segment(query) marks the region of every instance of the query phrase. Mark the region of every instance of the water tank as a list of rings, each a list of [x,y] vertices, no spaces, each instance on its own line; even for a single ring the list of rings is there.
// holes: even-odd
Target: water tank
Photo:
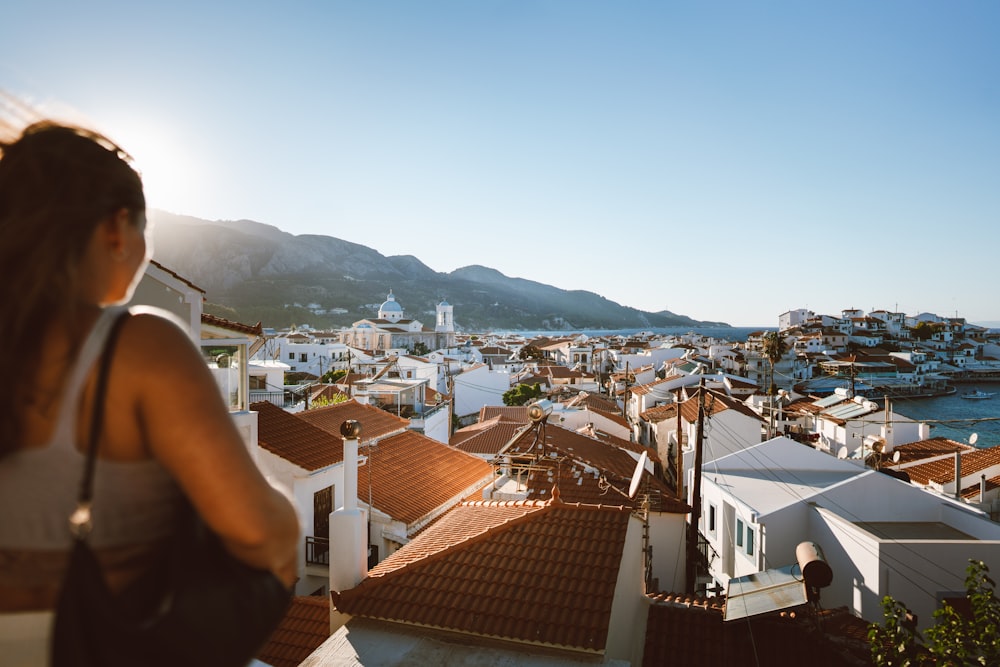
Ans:
[[[833,575],[832,570],[825,560],[820,546],[816,543],[807,541],[798,544],[796,548],[796,558],[806,584],[808,588],[817,589],[829,586],[832,581]]]

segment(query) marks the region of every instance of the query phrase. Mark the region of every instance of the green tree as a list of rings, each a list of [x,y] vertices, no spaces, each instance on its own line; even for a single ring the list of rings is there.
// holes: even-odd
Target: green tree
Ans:
[[[428,355],[431,351],[427,344],[422,341],[417,341],[413,346],[411,352],[413,355],[420,356]]]
[[[1000,602],[995,594],[996,584],[989,575],[989,570],[983,561],[970,560],[965,581],[966,595],[971,612],[963,614],[947,603],[934,612],[935,625],[925,631],[926,638],[917,632],[905,606],[886,595],[882,602],[884,619],[883,624],[872,624],[868,634],[873,662],[880,667],[928,667],[932,665],[964,666],[1000,665]]]
[[[309,409],[315,409],[345,402],[349,399],[348,395],[339,393],[328,396],[319,396],[311,402]]]
[[[503,401],[505,406],[518,406],[527,404],[538,398],[543,397],[545,393],[541,386],[536,384],[518,384],[503,394]]]
[[[340,370],[333,370],[329,371],[322,376],[321,379],[322,382],[328,384],[333,384],[343,378],[347,375],[347,371],[342,369]]]

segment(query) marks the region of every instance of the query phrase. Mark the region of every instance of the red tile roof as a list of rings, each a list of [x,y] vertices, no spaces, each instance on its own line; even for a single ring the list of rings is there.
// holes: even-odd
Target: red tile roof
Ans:
[[[935,437],[894,447],[893,454],[898,451],[900,455],[900,459],[897,465],[902,465],[926,459],[948,455],[952,455],[957,451],[969,451],[974,447],[943,437]]]
[[[455,432],[451,440],[452,446],[470,454],[495,456],[514,436],[521,429],[526,428],[527,424],[502,421],[500,417],[495,417],[485,422],[480,422]]]
[[[722,393],[706,390],[704,402],[706,417],[714,415],[727,410],[733,410],[762,423],[763,418],[742,402]],[[699,389],[694,389],[687,400],[680,404],[682,418],[690,423],[697,423],[699,404]]]
[[[300,418],[268,402],[251,403],[250,409],[258,413],[258,444],[266,450],[308,471],[317,470],[343,462],[343,443],[342,439],[312,425]]]
[[[913,482],[924,485],[934,482],[938,484],[946,484],[955,481],[954,456],[905,468],[904,472],[908,474]],[[974,449],[961,454],[961,474],[963,478],[995,465],[1000,465],[1000,448]]]
[[[533,465],[535,469],[529,476],[529,498],[548,499],[554,480],[559,479],[559,486],[567,501],[619,505],[635,507],[639,501],[627,497],[632,476],[637,466],[637,457],[611,443],[552,425],[546,424],[541,432],[544,436],[544,451],[536,444],[537,432],[532,428],[519,437],[508,451],[513,454],[531,454],[537,457]],[[650,494],[655,511],[686,513],[691,510],[686,504],[676,500],[673,493],[662,480],[646,472],[642,477],[644,493]],[[594,470],[598,471],[598,479],[594,478]]]
[[[372,485],[372,504],[375,508],[408,525],[414,524],[452,500],[456,503],[474,488],[480,488],[493,478],[493,467],[480,458],[470,455],[413,431],[406,431],[380,440],[375,447],[362,446],[359,453],[368,457],[367,464],[358,468],[358,498],[367,503],[369,472]]]
[[[253,336],[259,336],[263,335],[262,323],[259,321],[254,325],[249,325],[233,321],[217,316],[202,312],[201,319],[202,324],[207,324]]]
[[[499,416],[501,421],[514,422],[522,424],[526,424],[531,421],[527,414],[527,406],[491,406],[487,405],[480,408],[479,421],[484,422]]]
[[[340,427],[343,422],[349,420],[358,421],[362,427],[360,442],[362,443],[404,430],[409,426],[409,420],[391,414],[374,406],[361,404],[355,400],[297,413],[304,421],[329,433],[340,439]]]
[[[330,636],[330,603],[327,597],[298,596],[293,599],[284,618],[255,658],[274,667],[296,667],[303,661]]]
[[[565,403],[570,406],[582,405],[599,412],[620,415],[621,409],[614,401],[606,397],[588,392],[580,392],[576,396]]]
[[[459,633],[589,652],[604,651],[630,513],[622,509],[554,503],[528,503],[468,503],[456,508],[424,533],[376,566],[356,588],[333,595],[336,608],[351,615],[423,626]]]

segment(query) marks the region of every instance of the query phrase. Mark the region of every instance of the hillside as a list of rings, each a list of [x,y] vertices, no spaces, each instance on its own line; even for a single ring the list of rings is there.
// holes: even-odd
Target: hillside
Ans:
[[[247,220],[214,222],[153,210],[148,214],[153,226],[155,259],[207,291],[208,312],[245,322],[262,321],[266,326],[281,327],[306,322],[318,327],[341,327],[364,317],[372,317],[391,288],[410,316],[433,327],[435,307],[443,298],[453,305],[458,328],[466,331],[654,328],[677,326],[728,326],[718,322],[702,322],[666,311],[651,313],[623,306],[592,292],[564,290],[521,278],[511,278],[484,266],[467,266],[448,273],[436,272],[411,255],[385,257],[371,248],[331,237],[316,235],[293,235],[272,226]],[[317,315],[309,306],[313,304],[328,311],[339,308],[348,312]]]

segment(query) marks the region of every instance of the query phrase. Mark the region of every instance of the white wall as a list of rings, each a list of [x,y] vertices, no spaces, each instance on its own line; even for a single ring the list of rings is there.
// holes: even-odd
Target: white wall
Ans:
[[[502,395],[510,389],[510,375],[505,371],[491,370],[486,366],[482,366],[465,372],[454,377],[454,396],[455,414],[461,417],[478,413],[483,406],[492,405],[503,405]]]

